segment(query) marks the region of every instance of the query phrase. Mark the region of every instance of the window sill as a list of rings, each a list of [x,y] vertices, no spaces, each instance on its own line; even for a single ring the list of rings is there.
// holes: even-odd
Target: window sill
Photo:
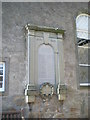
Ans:
[[[90,87],[90,83],[80,83],[80,87]]]

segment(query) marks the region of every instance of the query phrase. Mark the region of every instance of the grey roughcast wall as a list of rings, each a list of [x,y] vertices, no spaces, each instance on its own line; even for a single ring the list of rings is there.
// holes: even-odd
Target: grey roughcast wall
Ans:
[[[78,59],[77,54],[76,33],[75,20],[78,14],[83,13],[87,13],[88,11],[88,3],[41,3],[25,2],[27,3],[22,2],[18,3],[19,2],[3,2],[2,5],[2,55],[3,59],[7,58],[9,60],[8,63],[8,71],[7,88],[5,92],[6,93],[3,93],[2,103],[2,107],[3,111],[14,110],[20,110],[22,107],[24,110],[24,116],[26,117],[43,118],[75,118],[84,117],[84,118],[88,117],[88,93],[87,89],[81,89],[77,87],[79,82],[77,71]],[[64,65],[65,63],[64,73],[65,75],[63,83],[68,85],[67,86],[67,95],[66,99],[63,103],[63,104],[59,102],[56,95],[53,96],[49,101],[43,102],[42,98],[40,96],[36,96],[36,100],[34,104],[32,106],[32,112],[29,112],[29,108],[27,104],[25,102],[25,97],[24,92],[25,86],[28,82],[26,74],[27,73],[26,68],[27,63],[26,58],[26,48],[25,31],[24,26],[28,23],[39,26],[44,26],[58,28],[65,30],[64,38],[63,43],[64,53],[63,51],[64,59]]]

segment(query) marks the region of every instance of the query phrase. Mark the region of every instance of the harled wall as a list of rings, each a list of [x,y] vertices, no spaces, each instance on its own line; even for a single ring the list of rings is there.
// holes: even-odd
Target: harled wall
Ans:
[[[77,87],[79,79],[78,74],[78,69],[77,64],[78,66],[77,47],[76,40],[75,23],[75,19],[77,15],[84,12],[86,13],[88,10],[88,3],[32,3],[13,3],[15,2],[11,3],[7,2],[9,3],[2,3],[2,54],[3,58],[8,58],[9,60],[8,71],[9,69],[8,78],[8,87],[6,93],[7,94],[3,94],[3,101],[2,105],[3,107],[3,111],[10,110],[19,110],[20,108],[24,108],[24,113],[27,118],[28,116],[26,113],[33,117],[44,117],[44,118],[48,117],[52,118],[57,117],[70,118],[77,117],[75,118],[82,117],[87,117],[88,115],[88,91],[85,89],[79,90],[81,89]],[[33,114],[29,113],[27,104],[25,103],[25,99],[24,94],[25,84],[27,84],[26,69],[26,44],[24,30],[24,26],[28,23],[30,23],[36,25],[51,27],[59,28],[65,30],[63,45],[64,49],[64,58],[65,70],[64,68],[65,76],[65,84],[67,84],[67,97],[63,104],[63,105],[58,101],[56,95],[54,95],[52,99],[49,101],[43,102],[41,98],[37,96],[36,101],[32,108],[32,113]]]

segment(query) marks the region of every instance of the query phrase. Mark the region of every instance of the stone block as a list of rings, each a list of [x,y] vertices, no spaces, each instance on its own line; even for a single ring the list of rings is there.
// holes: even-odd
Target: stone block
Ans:
[[[25,91],[25,95],[30,96],[35,95],[36,94],[36,90],[34,90],[26,89]]]
[[[35,102],[35,96],[26,96],[26,103],[30,103]]]

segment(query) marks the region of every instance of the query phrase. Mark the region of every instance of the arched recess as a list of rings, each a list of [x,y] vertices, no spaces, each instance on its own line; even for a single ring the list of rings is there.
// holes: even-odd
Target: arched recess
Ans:
[[[43,44],[39,46],[38,53],[38,84],[40,85],[46,82],[48,82],[54,85],[55,83],[55,62],[54,57],[55,59],[54,55],[54,51],[52,47],[49,45]]]

